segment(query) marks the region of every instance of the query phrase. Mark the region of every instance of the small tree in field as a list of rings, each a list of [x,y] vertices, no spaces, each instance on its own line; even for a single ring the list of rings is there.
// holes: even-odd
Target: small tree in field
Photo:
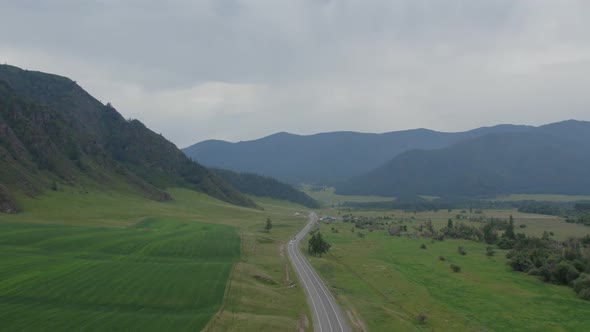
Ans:
[[[267,218],[266,223],[265,230],[269,233],[272,228],[272,222],[270,218]]]
[[[310,234],[312,235],[308,243],[308,251],[310,255],[315,256],[319,255],[321,258],[322,254],[323,254],[328,252],[331,246],[331,245],[324,240],[319,230],[315,230]]]

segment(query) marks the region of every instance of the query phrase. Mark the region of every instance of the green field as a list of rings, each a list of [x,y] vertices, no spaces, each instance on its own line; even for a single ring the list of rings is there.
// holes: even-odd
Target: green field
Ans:
[[[577,201],[590,200],[590,196],[572,195],[565,195],[543,194],[512,194],[514,195],[502,196],[498,197],[493,200],[500,201],[519,201],[530,200],[541,201],[564,202],[572,202]]]
[[[542,236],[544,231],[553,231],[555,239],[565,240],[569,237],[582,236],[586,234],[590,234],[590,227],[579,224],[565,222],[564,218],[556,216],[522,213],[514,209],[484,210],[481,214],[464,210],[453,210],[449,211],[445,210],[417,212],[406,212],[398,210],[384,210],[376,211],[360,210],[336,209],[324,209],[320,213],[336,216],[351,213],[354,215],[373,217],[390,217],[396,219],[401,219],[419,222],[428,221],[432,221],[435,228],[439,229],[446,226],[449,218],[453,219],[457,222],[456,217],[459,213],[467,218],[493,218],[508,219],[511,215],[514,217],[516,232],[522,232],[531,236]],[[461,222],[475,226],[481,226],[480,222],[471,222],[467,220],[458,220]],[[522,229],[520,225],[526,226]]]
[[[579,299],[571,288],[544,283],[536,278],[522,273],[512,271],[506,264],[505,251],[496,248],[496,256],[490,257],[485,255],[487,245],[471,241],[457,240],[434,241],[424,238],[391,237],[383,230],[370,231],[358,229],[351,230],[353,224],[340,222],[321,225],[322,234],[333,245],[330,253],[322,258],[312,257],[311,261],[350,316],[358,318],[357,327],[366,326],[369,330],[382,331],[394,330],[399,331],[579,331],[586,330],[590,321],[590,302]],[[590,227],[567,223],[559,217],[520,213],[515,210],[485,210],[481,213],[458,210],[414,213],[395,210],[370,211],[342,209],[327,209],[321,212],[335,216],[351,213],[356,216],[377,217],[388,217],[398,220],[403,219],[410,229],[414,225],[430,220],[436,228],[445,227],[449,218],[474,225],[480,223],[454,219],[458,213],[470,217],[483,217],[506,218],[513,214],[517,232],[540,236],[545,230],[553,232],[556,239],[590,234]],[[460,265],[463,272],[453,273],[450,269],[450,264]],[[467,249],[467,256],[462,256],[456,251],[459,244]],[[418,323],[417,316],[423,312],[427,318],[424,324]],[[419,249],[424,242],[427,249]],[[439,256],[445,256],[445,261],[439,260]],[[363,238],[358,236],[359,231],[364,234]],[[333,233],[332,228],[339,230]]]
[[[222,301],[227,280],[233,264],[239,260],[240,238],[231,227],[216,225],[160,219],[146,219],[132,228],[123,229],[6,223],[0,223],[0,260],[2,264],[0,271],[0,318],[3,329],[14,330],[167,330],[201,330],[217,311]]]
[[[65,187],[34,199],[21,198],[19,202],[25,211],[19,215],[0,215],[0,317],[3,330],[202,330],[218,331],[263,330],[310,330],[310,318],[302,290],[294,284],[294,277],[281,248],[305,223],[306,219],[292,215],[302,207],[296,205],[267,199],[257,201],[264,209],[251,209],[230,205],[199,193],[182,189],[170,189],[175,201],[161,203],[118,192]],[[269,233],[262,231],[267,218],[272,218],[274,227]]]
[[[331,187],[325,187],[320,190],[311,190],[311,187],[308,185],[303,185],[302,190],[311,197],[321,203],[325,207],[331,207],[346,203],[347,202],[355,202],[359,203],[368,202],[375,202],[390,201],[396,199],[393,197],[371,196],[362,196],[340,195],[335,193],[335,188]]]

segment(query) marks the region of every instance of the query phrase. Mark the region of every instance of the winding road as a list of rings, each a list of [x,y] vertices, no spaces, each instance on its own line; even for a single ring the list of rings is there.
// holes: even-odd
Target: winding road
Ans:
[[[296,236],[288,245],[288,257],[292,265],[298,276],[300,283],[304,289],[313,318],[314,331],[319,332],[347,332],[351,331],[347,324],[345,319],[335,300],[320,278],[300,251],[299,243],[317,222],[318,218],[315,213],[310,213],[309,218],[309,222]]]

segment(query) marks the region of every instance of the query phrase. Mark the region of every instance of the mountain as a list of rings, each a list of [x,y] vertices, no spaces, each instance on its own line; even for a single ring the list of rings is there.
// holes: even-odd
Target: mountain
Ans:
[[[434,150],[414,150],[400,154],[384,165],[362,176],[357,177],[337,187],[337,193],[344,194],[382,195],[387,196],[414,194],[440,196],[492,196],[502,194],[590,194],[590,122],[575,121],[571,120],[527,130],[523,132],[495,133],[463,141],[446,148]]]
[[[51,188],[55,190],[58,184],[103,187],[134,192],[155,200],[167,200],[172,199],[164,189],[175,186],[197,190],[230,203],[253,207],[255,204],[205,167],[189,159],[173,144],[147,128],[139,120],[125,120],[110,104],[104,105],[90,95],[70,79],[56,75],[24,70],[9,65],[0,65],[0,208],[7,213],[19,210],[14,201],[14,193],[19,192],[32,197]]]
[[[216,140],[204,141],[183,149],[184,153],[192,159],[202,163],[207,166],[260,174],[291,183],[335,184],[363,174],[387,162],[400,153],[414,149],[438,149],[466,139],[477,137],[490,133],[524,131],[532,129],[526,126],[500,125],[499,126],[482,128],[460,133],[446,133],[423,129],[392,132],[377,134],[350,132],[334,132],[305,136],[286,133],[279,133],[256,140],[233,143]]]
[[[268,197],[288,201],[302,205],[309,208],[320,208],[319,203],[303,192],[294,188],[290,185],[279,181],[273,178],[249,173],[240,173],[228,170],[220,169],[212,169],[213,172],[226,181],[241,192],[255,196],[262,197]]]

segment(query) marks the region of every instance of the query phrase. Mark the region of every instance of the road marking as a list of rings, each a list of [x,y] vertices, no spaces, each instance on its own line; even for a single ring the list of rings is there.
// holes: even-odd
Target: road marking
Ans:
[[[343,331],[344,332],[344,330],[341,322],[338,316],[338,314],[333,304],[332,303],[332,297],[331,292],[329,295],[325,292],[330,292],[325,289],[325,287],[323,282],[315,272],[312,267],[312,272],[313,276],[318,282],[320,286],[320,288],[326,297],[333,311],[342,332]]]
[[[327,310],[323,300],[320,294],[317,289],[316,285],[314,284],[313,279],[309,276],[311,273],[309,270],[309,266],[304,265],[306,262],[302,263],[304,260],[300,253],[296,253],[297,260],[299,261],[300,266],[308,277],[310,279],[313,289],[315,292],[326,315],[326,321],[327,321],[330,328],[330,331],[334,331],[330,320],[328,311]],[[321,326],[321,321],[320,323],[320,328]]]
[[[307,282],[305,281],[304,274],[309,278],[314,291],[326,315],[325,319],[327,321],[331,331],[334,331],[331,323],[331,319],[324,303],[324,298],[328,301],[330,307],[335,317],[342,332],[346,331],[343,326],[336,308],[335,301],[331,294],[313,268],[302,255],[299,246],[299,242],[309,231],[314,224],[317,223],[317,215],[310,215],[310,221],[289,244],[289,250],[288,252],[293,259],[292,263],[299,275],[300,279],[302,279],[308,293],[309,293],[321,332],[322,330],[322,320],[321,320],[316,306],[316,302],[313,297],[311,291]],[[322,299],[322,297],[317,289],[319,287],[324,296]]]
[[[314,308],[315,313],[320,327],[320,332],[322,332],[321,322],[320,318],[313,296],[311,296],[311,291],[310,293],[309,288],[303,277],[300,274],[298,278],[302,280],[304,284],[306,289],[310,296],[308,297],[311,299],[312,305]],[[299,272],[296,266],[296,264],[293,264],[297,272]],[[291,250],[294,250],[292,246],[291,245]],[[292,254],[295,255],[295,253]]]
[[[320,303],[326,315],[326,319],[330,328],[330,331],[334,331],[333,330],[328,314],[328,312],[317,289],[311,277],[309,277],[309,273],[306,267],[302,261],[304,261],[303,257],[302,257],[300,252],[297,247],[297,250],[294,249],[295,255],[300,267],[310,280],[311,282],[312,287],[317,296]],[[318,315],[318,321],[320,328],[321,331],[322,329],[322,323],[320,318]],[[313,300],[313,296],[312,298],[312,302],[316,302],[314,301]]]

